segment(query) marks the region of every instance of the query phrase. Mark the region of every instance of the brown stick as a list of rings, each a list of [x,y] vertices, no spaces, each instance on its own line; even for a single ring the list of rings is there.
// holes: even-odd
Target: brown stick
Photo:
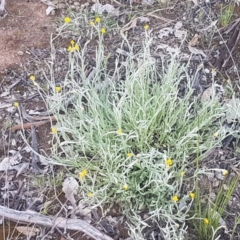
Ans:
[[[101,232],[88,223],[80,219],[67,219],[60,217],[56,217],[46,216],[35,212],[21,211],[14,210],[3,206],[0,206],[0,216],[11,220],[15,222],[24,222],[28,224],[35,224],[43,226],[52,228],[57,227],[63,229],[65,229],[77,231],[81,231],[96,240],[113,240],[112,238]]]
[[[51,121],[57,121],[55,117],[53,116],[49,116],[49,120],[39,121],[29,123],[19,124],[16,125],[10,128],[11,131],[14,131],[24,129],[30,129],[32,126],[37,127],[47,123]]]

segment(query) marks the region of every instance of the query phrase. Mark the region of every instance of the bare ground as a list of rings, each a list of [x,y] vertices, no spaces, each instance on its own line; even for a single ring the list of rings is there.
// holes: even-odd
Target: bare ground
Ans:
[[[0,19],[0,63],[0,71],[2,71],[6,68],[11,68],[12,65],[19,65],[23,64],[28,57],[32,48],[36,48],[43,49],[49,47],[50,34],[53,29],[52,19],[53,21],[54,17],[52,16],[46,16],[46,6],[38,0],[26,1],[28,0],[18,0],[16,1],[7,1],[6,9],[8,14],[4,19]]]

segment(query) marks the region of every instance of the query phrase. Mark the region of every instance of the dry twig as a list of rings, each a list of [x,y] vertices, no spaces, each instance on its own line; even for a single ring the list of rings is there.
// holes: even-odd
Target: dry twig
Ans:
[[[28,224],[35,224],[40,225],[46,227],[57,227],[63,229],[71,230],[76,231],[81,231],[96,240],[113,240],[112,238],[101,232],[88,223],[80,219],[67,219],[60,217],[56,217],[46,216],[35,212],[21,211],[15,210],[2,206],[0,206],[0,216],[11,220],[15,222],[24,222]]]

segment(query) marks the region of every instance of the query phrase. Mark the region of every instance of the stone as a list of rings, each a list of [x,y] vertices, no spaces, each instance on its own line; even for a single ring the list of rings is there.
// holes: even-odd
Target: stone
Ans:
[[[78,2],[74,2],[74,6],[80,6],[80,3]]]
[[[20,56],[21,56],[25,53],[23,51],[19,51],[16,53]]]
[[[204,68],[205,73],[209,74],[210,72],[210,70],[206,68],[205,70]]]

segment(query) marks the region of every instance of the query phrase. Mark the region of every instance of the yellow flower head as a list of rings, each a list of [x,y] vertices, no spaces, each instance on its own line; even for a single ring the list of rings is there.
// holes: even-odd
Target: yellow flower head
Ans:
[[[193,199],[195,198],[195,193],[192,192],[188,195]]]
[[[51,131],[52,131],[53,134],[57,134],[57,128],[56,127],[52,127]]]
[[[14,102],[13,105],[15,107],[19,107],[19,103],[18,102]]]
[[[66,49],[70,52],[72,52],[74,50],[72,46],[68,46],[68,49]]]
[[[71,22],[71,18],[67,16],[67,17],[64,18],[64,22],[66,23],[70,23]]]
[[[178,202],[179,200],[178,196],[176,195],[175,194],[172,198],[172,199],[174,202]]]
[[[94,194],[91,192],[90,191],[87,195],[89,196],[87,197],[91,197],[89,198],[93,197]]]
[[[203,220],[206,225],[210,224],[209,223],[209,220],[206,218],[203,219]]]
[[[56,92],[58,92],[58,94],[61,90],[61,88],[62,87],[59,86],[55,87]]]
[[[120,130],[117,130],[117,134],[120,135],[122,135],[123,134],[122,129],[118,129]]]
[[[96,23],[100,23],[101,22],[101,18],[100,17],[96,17],[95,20]]]
[[[85,177],[88,173],[87,169],[82,170],[84,171],[79,172],[79,176],[81,179],[85,178]]]
[[[126,183],[123,187],[124,190],[128,190],[129,188],[129,187]]]
[[[225,176],[227,176],[229,174],[228,170],[223,170],[222,174]]]
[[[147,24],[144,25],[144,30],[148,30],[149,29],[149,25]]]
[[[127,157],[129,157],[129,158],[133,156],[133,153],[127,153]]]
[[[216,138],[218,137],[218,133],[217,132],[213,134],[213,137]]]
[[[75,44],[75,47],[74,47],[76,51],[79,51],[80,50],[80,46],[77,44]]]
[[[106,28],[101,28],[101,30],[100,30],[102,34],[106,34],[107,30],[106,32]]]
[[[74,40],[71,40],[70,43],[72,46],[76,43],[75,42]]]
[[[173,163],[172,159],[168,158],[166,161],[166,165],[169,166],[173,165]]]
[[[35,81],[36,77],[34,75],[30,75],[29,78],[30,80]]]
[[[95,25],[93,21],[91,21],[89,22],[90,26],[94,26]]]
[[[211,68],[212,74],[216,74],[216,68],[212,68],[212,70]]]
[[[184,171],[181,171],[180,174],[182,177],[186,174],[185,173]]]

